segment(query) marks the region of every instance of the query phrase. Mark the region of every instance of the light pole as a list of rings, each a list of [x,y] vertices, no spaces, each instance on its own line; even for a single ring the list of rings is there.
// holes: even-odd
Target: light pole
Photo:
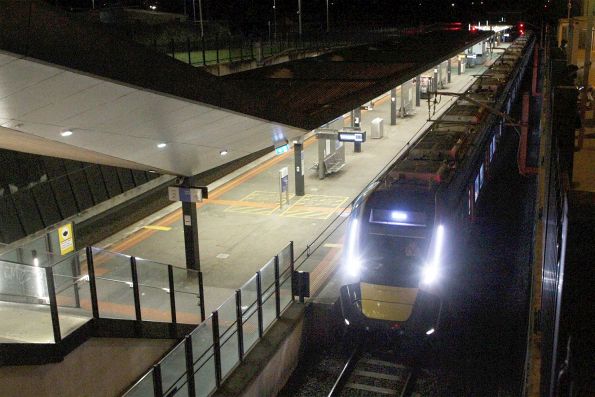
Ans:
[[[298,0],[298,17],[299,31],[299,35],[301,39],[302,33],[302,21],[301,4],[301,0]]]
[[[202,0],[199,0],[199,13],[200,23],[201,37],[204,37],[203,15],[202,8]],[[193,22],[196,22],[196,7],[195,0],[192,1],[193,11]]]
[[[277,39],[277,28],[276,9],[276,0],[273,0],[273,17],[274,37],[276,41]]]
[[[326,0],[326,32],[328,33],[330,32],[330,28],[329,7],[329,0]]]

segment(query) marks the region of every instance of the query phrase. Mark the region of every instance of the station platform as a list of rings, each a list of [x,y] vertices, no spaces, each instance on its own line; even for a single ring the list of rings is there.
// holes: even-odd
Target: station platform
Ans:
[[[368,139],[362,146],[362,152],[354,153],[353,144],[346,143],[346,165],[342,170],[321,180],[312,166],[317,162],[317,139],[313,134],[304,141],[305,179],[305,196],[295,196],[293,179],[294,161],[293,150],[281,155],[270,154],[209,185],[209,198],[198,204],[198,219],[201,268],[203,275],[205,306],[207,314],[217,308],[285,246],[293,240],[296,258],[308,248],[310,243],[339,215],[347,217],[349,213],[348,207],[361,191],[389,164],[399,157],[430,124],[427,100],[421,100],[420,106],[415,108],[415,114],[397,120],[396,125],[390,126],[390,94],[386,94],[375,102],[372,110],[362,110],[362,130],[368,131]],[[181,204],[175,203],[97,244],[101,248],[185,268],[185,256]],[[496,57],[500,53],[496,51],[484,64],[475,66],[459,76],[453,69],[451,82],[442,90],[452,92],[464,92]],[[323,273],[332,272],[339,257],[341,242],[337,241],[325,244],[317,255],[327,268]],[[280,203],[279,170],[285,166],[289,169],[289,202]],[[438,104],[432,106],[432,118],[437,117],[457,99],[453,96],[441,96]],[[378,117],[384,119],[384,138],[370,139],[371,121]],[[338,288],[331,283],[324,293],[329,299],[338,296]],[[343,117],[344,126],[350,126],[349,115]]]

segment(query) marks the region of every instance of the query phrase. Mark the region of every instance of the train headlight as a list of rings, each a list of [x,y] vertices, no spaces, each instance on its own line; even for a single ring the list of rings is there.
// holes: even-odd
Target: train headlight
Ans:
[[[358,235],[359,231],[358,218],[353,218],[350,225],[346,260],[347,264],[346,268],[348,276],[354,277],[358,277],[360,273],[361,265],[361,261],[358,254],[357,243]]]
[[[438,267],[433,264],[427,264],[423,267],[422,272],[422,276],[421,278],[422,284],[427,285],[431,285],[438,279],[439,273]]]
[[[422,284],[429,286],[433,284],[439,278],[440,272],[441,259],[444,241],[445,230],[443,225],[439,225],[436,230],[436,232],[431,260],[423,267],[422,272],[421,278]]]

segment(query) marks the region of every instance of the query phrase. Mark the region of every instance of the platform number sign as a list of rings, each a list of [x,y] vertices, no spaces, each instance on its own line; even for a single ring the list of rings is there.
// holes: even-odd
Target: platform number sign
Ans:
[[[65,255],[69,253],[74,251],[74,244],[73,227],[72,223],[68,223],[58,228],[58,233],[60,249],[60,254]]]

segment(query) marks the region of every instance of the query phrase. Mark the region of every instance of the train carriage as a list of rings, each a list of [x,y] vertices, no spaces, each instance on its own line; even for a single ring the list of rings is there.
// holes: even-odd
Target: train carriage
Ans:
[[[476,203],[487,180],[502,131],[502,118],[497,112],[508,113],[517,93],[533,47],[533,36],[524,34],[518,38],[490,68],[430,127],[413,147],[381,177],[367,188],[354,203],[345,245],[343,266],[350,280],[341,287],[340,296],[342,313],[346,324],[357,329],[384,330],[421,337],[434,334],[439,325],[445,292],[443,280],[449,272],[452,249],[462,242],[466,225],[474,220]]]

